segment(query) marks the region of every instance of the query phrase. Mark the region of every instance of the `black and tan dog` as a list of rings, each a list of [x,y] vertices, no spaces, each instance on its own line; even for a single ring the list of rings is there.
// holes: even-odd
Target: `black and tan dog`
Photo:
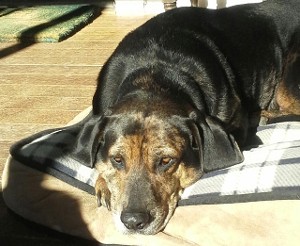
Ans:
[[[86,160],[95,165],[100,174],[96,187],[99,205],[104,205],[113,212],[118,227],[125,233],[155,234],[164,228],[172,215],[183,190],[201,177],[202,173],[236,164],[242,161],[243,157],[240,150],[252,136],[258,124],[261,112],[269,118],[281,115],[300,115],[300,0],[270,0],[261,4],[245,5],[215,11],[197,8],[185,8],[169,11],[157,16],[126,36],[104,66],[99,76],[99,83],[93,101],[93,117],[85,126],[81,135],[78,153]]]

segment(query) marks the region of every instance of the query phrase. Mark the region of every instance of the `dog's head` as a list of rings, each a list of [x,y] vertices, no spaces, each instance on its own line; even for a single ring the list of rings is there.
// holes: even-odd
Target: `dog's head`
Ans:
[[[89,150],[85,158],[92,158],[91,162],[95,162],[100,175],[104,179],[110,194],[110,207],[113,212],[117,227],[125,233],[131,233],[154,234],[163,229],[171,217],[174,211],[183,189],[198,180],[205,170],[211,170],[217,168],[225,162],[233,164],[237,163],[241,157],[240,152],[233,139],[225,133],[219,125],[211,121],[207,124],[207,120],[200,120],[196,114],[188,112],[177,103],[173,103],[168,101],[147,103],[131,98],[131,99],[121,103],[108,115],[101,118],[89,125],[90,138],[84,137],[87,142],[85,150]]]

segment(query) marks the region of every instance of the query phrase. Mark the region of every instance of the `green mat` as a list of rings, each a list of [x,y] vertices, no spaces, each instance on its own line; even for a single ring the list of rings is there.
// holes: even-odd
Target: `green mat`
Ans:
[[[69,37],[77,32],[96,18],[100,13],[100,8],[95,6],[83,5],[56,5],[54,6],[42,6],[22,8],[10,8],[0,9],[0,42],[10,42],[14,41],[25,42],[59,42]]]

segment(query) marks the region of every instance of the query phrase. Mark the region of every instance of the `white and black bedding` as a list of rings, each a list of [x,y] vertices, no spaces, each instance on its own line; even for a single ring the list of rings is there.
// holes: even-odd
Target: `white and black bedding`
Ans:
[[[265,244],[273,241],[290,240],[292,246],[300,238],[299,233],[295,234],[300,228],[300,163],[300,122],[281,122],[258,127],[257,137],[261,140],[261,144],[243,152],[245,159],[243,163],[228,168],[206,173],[198,182],[187,188],[184,192],[174,215],[165,231],[154,236],[149,236],[154,240],[142,244],[165,243],[187,245],[205,242],[217,246],[222,238],[232,236],[229,246],[242,241],[257,240],[252,242]],[[127,236],[121,235],[114,231],[113,223],[109,220],[110,214],[103,208],[97,208],[93,189],[97,176],[96,170],[80,163],[70,154],[68,146],[72,144],[85,117],[90,117],[86,112],[77,123],[58,129],[45,131],[20,141],[11,148],[11,155],[5,168],[3,178],[3,195],[8,206],[23,217],[67,233],[79,236],[91,238],[107,243],[140,244],[140,240],[146,236]],[[58,198],[51,195],[55,185],[55,192],[68,193],[74,195],[77,191],[76,200],[81,206],[82,217],[86,218],[84,225],[91,231],[88,235],[73,221],[71,226],[54,207],[47,209],[48,205],[58,203],[60,212],[64,205],[69,208],[68,202],[64,200],[64,196]],[[266,222],[256,214],[262,215],[266,214],[265,219],[278,218],[274,225],[270,224],[271,232],[252,238],[254,228]],[[249,219],[253,228],[236,229],[228,231],[233,218],[240,217],[246,224]],[[223,226],[223,231],[209,238],[205,236],[210,231],[212,226],[218,227]],[[45,182],[49,185],[38,190],[39,183]],[[42,207],[40,203],[41,196],[48,201]],[[288,232],[284,227],[283,221],[289,223]],[[67,213],[73,213],[70,209],[62,214],[68,218]],[[274,238],[275,231],[282,239]],[[95,213],[100,222],[95,222]],[[29,190],[34,190],[36,194],[30,194]],[[195,233],[195,228],[199,228],[199,233]],[[190,230],[184,229],[187,224]],[[218,218],[216,223],[212,218]]]
[[[242,202],[264,200],[299,199],[300,193],[300,122],[284,122],[270,125],[260,126],[257,135],[263,144],[243,152],[246,160],[242,163],[228,168],[207,173],[195,184],[185,190],[179,205],[225,203]],[[11,152],[13,158],[28,166],[50,174],[59,179],[94,195],[94,187],[98,174],[96,169],[83,165],[65,150],[74,142],[80,128],[81,123],[55,130],[49,130],[20,141],[12,147]]]

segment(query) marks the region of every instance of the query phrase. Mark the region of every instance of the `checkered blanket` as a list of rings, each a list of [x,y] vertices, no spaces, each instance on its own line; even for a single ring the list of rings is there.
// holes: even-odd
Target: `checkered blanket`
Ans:
[[[243,152],[245,159],[243,163],[224,169],[211,172],[206,174],[197,182],[185,190],[178,205],[203,204],[228,203],[268,200],[293,199],[300,199],[300,122],[287,122],[267,125],[259,127],[257,135],[261,140],[263,144],[259,146]],[[80,127],[75,125],[55,130],[49,130],[20,141],[11,147],[11,153],[14,158],[23,164],[50,174],[72,185],[93,194],[95,193],[93,187],[96,181],[98,175],[97,171],[80,163],[65,151],[75,140]]]

